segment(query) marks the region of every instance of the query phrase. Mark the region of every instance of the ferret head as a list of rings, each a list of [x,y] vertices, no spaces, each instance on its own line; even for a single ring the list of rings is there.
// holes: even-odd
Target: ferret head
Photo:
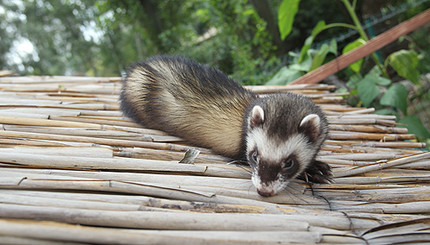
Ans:
[[[288,184],[290,180],[301,174],[314,159],[320,148],[327,134],[327,123],[325,118],[321,111],[310,99],[294,94],[280,94],[270,96],[262,100],[263,103],[258,103],[252,107],[247,117],[246,152],[248,162],[252,168],[252,181],[258,192],[261,196],[272,196],[285,188]]]

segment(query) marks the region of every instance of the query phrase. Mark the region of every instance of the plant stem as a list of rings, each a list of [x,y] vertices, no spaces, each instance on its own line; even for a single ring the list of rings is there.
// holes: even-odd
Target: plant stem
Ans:
[[[362,39],[366,41],[366,42],[370,40],[369,39],[362,26],[355,12],[355,8],[356,2],[355,0],[354,1],[353,5],[350,4],[349,0],[341,0],[345,6],[356,28],[355,28],[359,33]],[[372,58],[376,64],[380,69],[385,77],[389,78],[388,74],[385,68],[381,63],[375,53],[372,53]]]
[[[350,16],[353,21],[354,25],[355,25],[357,30],[362,38],[366,41],[368,41],[369,40],[367,35],[364,31],[360,22],[355,12],[355,10],[348,0],[341,0],[344,4]]]
[[[326,26],[323,30],[320,31],[322,31],[330,28],[337,27],[343,27],[352,29],[357,30],[359,29],[356,26],[344,23],[332,23],[327,25]]]
[[[318,32],[313,33],[311,34],[315,37],[320,33],[323,31],[324,31],[331,28],[338,27],[350,28],[351,29],[357,30],[357,27],[356,26],[344,23],[333,23],[326,25],[326,26],[318,31]]]

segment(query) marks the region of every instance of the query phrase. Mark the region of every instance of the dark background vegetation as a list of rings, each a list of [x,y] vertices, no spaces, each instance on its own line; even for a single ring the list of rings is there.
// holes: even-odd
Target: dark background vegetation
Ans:
[[[288,52],[297,51],[318,21],[351,23],[348,13],[338,0],[302,0],[295,20],[292,33],[284,40],[280,38],[277,24],[277,10],[282,0],[238,0],[232,1],[204,0],[117,0],[113,1],[75,0],[18,0],[14,1],[0,0],[0,16],[2,20],[0,24],[0,69],[15,70],[18,74],[51,75],[57,74],[108,76],[117,76],[124,72],[131,63],[149,56],[162,53],[191,56],[199,61],[216,66],[227,73],[244,82],[261,83],[268,80],[275,67],[286,61]],[[400,1],[362,0],[357,2],[357,13],[362,20],[386,12],[391,12],[401,5],[412,1]],[[428,8],[428,1],[393,17],[374,27],[378,33]],[[429,41],[428,25],[410,36],[418,47],[426,51]],[[339,28],[328,30],[320,34],[317,41],[323,41],[340,36],[349,30]],[[30,54],[16,48],[17,44],[25,40],[32,42],[34,49]],[[349,39],[357,38],[352,35]],[[340,42],[339,49],[343,48]]]

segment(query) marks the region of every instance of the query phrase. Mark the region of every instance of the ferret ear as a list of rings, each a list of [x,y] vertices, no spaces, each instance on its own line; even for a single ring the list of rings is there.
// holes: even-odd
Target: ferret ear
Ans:
[[[250,119],[249,125],[252,127],[250,128],[261,126],[264,122],[264,112],[261,106],[257,105],[253,107],[250,114]]]
[[[320,121],[321,123],[320,117],[316,114],[310,114],[305,117],[302,120],[299,127],[299,132],[303,133],[308,137],[310,141],[315,142],[318,137],[320,133]]]

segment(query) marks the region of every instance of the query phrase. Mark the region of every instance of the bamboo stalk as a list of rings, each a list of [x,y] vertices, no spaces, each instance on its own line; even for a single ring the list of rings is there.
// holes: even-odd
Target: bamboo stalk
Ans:
[[[127,148],[115,153],[115,156],[136,158],[143,159],[156,160],[175,161],[179,161],[184,158],[184,154],[180,152],[169,151],[165,150],[161,150],[142,148]],[[231,160],[217,155],[199,154],[195,160],[195,164],[204,163],[215,163],[226,164]]]
[[[334,159],[350,160],[361,161],[370,161],[387,160],[395,158],[404,157],[407,155],[396,153],[398,152],[394,152],[392,153],[355,153],[343,154],[339,154],[333,155],[332,153],[329,157],[328,155],[327,158]],[[320,157],[322,158],[326,158],[327,157],[322,156]]]
[[[27,197],[27,205],[29,200],[34,200],[31,198],[40,198],[43,200],[47,200],[47,205],[52,206],[56,206],[56,200],[73,200],[77,202],[82,201],[87,202],[96,209],[98,209],[97,204],[103,203],[114,204],[119,204],[118,209],[112,209],[115,210],[132,210],[136,211],[145,209],[154,208],[151,212],[155,210],[160,211],[186,211],[186,210],[195,212],[224,213],[270,213],[279,214],[279,212],[272,212],[276,209],[270,209],[265,206],[215,203],[195,202],[176,200],[172,200],[145,196],[121,195],[117,194],[113,195],[92,193],[92,194],[64,192],[53,192],[14,190],[10,190],[0,189],[0,193],[11,196],[23,196]]]
[[[113,105],[115,104],[110,105],[106,104],[55,104],[37,105],[33,103],[28,103],[30,104],[21,105],[18,107],[36,108],[56,108],[65,109],[86,110],[113,110],[118,111],[119,109],[119,105]],[[19,106],[8,103],[4,104],[0,103],[0,107],[17,107]]]
[[[13,75],[15,73],[12,71],[4,70],[0,70],[0,77],[5,77]]]
[[[0,131],[0,137],[21,138],[34,139],[47,140],[71,142],[90,143],[95,144],[115,146],[134,147],[139,147],[155,149],[159,149],[179,151],[186,151],[189,147],[178,145],[165,143],[151,142],[145,142],[125,140],[115,139],[107,139],[90,137],[78,136],[52,135],[54,134],[29,133],[25,132]]]
[[[377,120],[378,119],[387,120],[391,120],[395,121],[396,119],[396,117],[395,116],[387,115],[367,114],[363,114],[357,115],[353,114],[349,114],[349,115],[328,116],[326,117],[330,120],[339,119],[337,120],[352,119],[361,119],[365,118],[369,119],[373,119]]]
[[[313,243],[318,242],[321,238],[317,232],[297,231],[292,232],[288,231],[256,231],[252,232],[242,231],[231,232],[215,231],[196,232],[178,231],[159,231],[153,232],[146,230],[116,229],[81,226],[52,222],[30,221],[25,222],[16,220],[10,220],[2,219],[0,222],[1,234],[40,240],[54,240],[68,242],[107,244],[204,244],[217,244],[221,243],[226,244],[255,244],[263,242],[266,244],[286,244],[284,240],[300,243]]]
[[[364,114],[372,113],[376,110],[373,108],[366,108],[362,109],[358,108],[360,109],[358,110],[347,112],[346,112],[343,114],[349,115]]]
[[[177,213],[126,211],[98,211],[79,209],[73,209],[54,207],[47,209],[37,207],[7,204],[0,204],[0,217],[7,218],[11,217],[16,218],[23,218],[38,219],[42,218],[46,220],[93,225],[130,228],[198,230],[218,230],[241,231],[307,231],[309,228],[309,221],[316,224],[324,224],[324,217],[310,217],[304,222],[300,217],[292,215],[258,214],[245,214],[199,213],[199,219],[196,219],[194,213]],[[342,230],[349,226],[349,221],[343,217],[339,218],[330,218],[337,221],[330,224],[329,227],[335,227]],[[376,221],[356,220],[355,224],[357,228],[373,226],[377,225]]]
[[[14,131],[45,134],[62,135],[81,136],[97,138],[101,138],[114,139],[135,141],[156,142],[163,142],[167,143],[182,142],[183,140],[177,137],[165,135],[153,135],[122,131],[122,129],[115,127],[115,130],[99,129],[78,128],[58,127],[27,127],[7,125],[3,125],[3,129],[6,131]]]
[[[340,145],[358,146],[361,147],[368,147],[389,148],[425,148],[426,144],[425,143],[417,142],[370,142],[356,141],[352,141],[340,140],[342,141],[334,140],[326,140],[325,144]]]
[[[309,223],[289,219],[288,216],[248,214],[219,214],[199,213],[199,219],[195,219],[194,214],[188,213],[169,213],[167,216],[165,212],[110,211],[61,208],[57,207],[52,207],[48,209],[35,207],[9,204],[0,204],[0,217],[7,218],[20,218],[41,219],[55,221],[101,226],[132,228],[157,229],[172,229],[195,230],[212,230],[249,231],[253,230],[260,231],[280,231],[284,230],[297,231],[308,231]]]
[[[396,125],[396,122],[391,120],[375,119],[351,119],[346,118],[342,119],[329,119],[329,121],[331,124],[352,125],[356,125],[360,124],[369,125],[367,124],[386,126],[391,127]]]
[[[71,156],[91,158],[113,158],[113,153],[112,149],[101,147],[51,147],[47,148],[43,147],[26,147],[18,146],[13,148],[0,148],[0,153],[17,154],[15,155],[28,154],[34,154],[34,157],[37,157],[39,155],[62,156]]]
[[[367,133],[354,133],[350,132],[334,131],[330,131],[328,135],[329,139],[334,140],[372,140],[385,141],[391,141],[410,140],[415,139],[415,135],[411,134],[389,134]]]
[[[355,145],[324,144],[322,150],[321,152],[320,150],[320,155],[324,156],[329,154],[340,153],[383,153],[381,154],[388,153],[392,153],[394,152],[398,154],[415,154],[424,152],[421,150],[415,149],[410,149],[406,148],[406,149],[399,148],[395,149],[389,148],[364,147]]]
[[[83,123],[67,121],[63,121],[47,119],[27,118],[16,117],[0,116],[0,123],[8,124],[23,125],[41,126],[56,127],[73,127],[82,128],[101,129],[104,127],[101,125],[90,123]]]
[[[378,163],[378,162],[365,166],[357,167],[347,171],[337,172],[333,173],[334,177],[342,177],[355,175],[364,173],[381,169],[395,166],[411,162],[426,159],[430,159],[430,152],[426,152],[426,153],[419,154],[406,157],[404,157],[396,159],[383,163]]]
[[[112,134],[114,136],[118,134],[121,135],[132,135],[136,136],[138,141],[138,136],[150,135],[152,137],[165,136],[172,137],[161,131],[149,129],[141,128],[136,124],[135,127],[130,127],[116,126],[112,127],[108,126],[104,127],[100,130],[92,129],[91,130],[84,128],[86,127],[80,128],[54,127],[50,127],[40,126],[36,127],[33,125],[24,126],[26,125],[7,125],[1,124],[3,130],[10,131],[35,132],[45,133],[50,132],[59,132],[60,135],[66,132],[71,132],[76,131],[77,134],[80,135],[79,133],[84,132],[90,136],[95,135],[89,132],[96,132],[96,135]]]
[[[59,168],[75,169],[112,170],[146,171],[152,172],[156,171],[167,172],[190,173],[202,175],[244,178],[249,178],[249,173],[243,169],[220,165],[200,165],[182,164],[175,162],[157,161],[138,159],[116,158],[94,158],[70,156],[54,156],[35,154],[22,153],[18,155],[13,153],[4,152],[0,152],[0,161],[7,163],[38,167]]]
[[[29,84],[27,83],[33,84],[56,83],[64,84],[65,82],[75,84],[80,82],[84,84],[93,83],[108,83],[121,81],[122,78],[118,77],[90,77],[68,76],[22,76],[20,77],[10,77],[0,78],[0,83],[19,84]]]
[[[423,161],[417,161],[409,163],[399,166],[399,168],[410,168],[420,170],[430,170],[430,161],[426,160],[421,160]]]
[[[348,131],[357,132],[378,133],[386,133],[403,134],[407,134],[408,130],[407,128],[386,127],[382,126],[372,125],[374,126],[353,125],[340,125],[330,124],[329,127],[330,131]]]
[[[300,91],[307,90],[314,90],[323,91],[332,90],[336,89],[336,87],[332,85],[318,84],[316,85],[313,84],[309,85],[286,85],[272,86],[274,85],[268,86],[270,85],[262,86],[245,86],[245,88],[249,89],[256,93],[268,93],[281,92],[285,92],[297,90],[302,90]]]
[[[6,138],[4,139],[0,138],[0,147],[4,147],[8,148],[12,146],[30,146],[49,147],[53,147],[68,146],[71,144],[67,144],[56,142],[50,142],[37,140],[23,139],[10,139]]]
[[[81,112],[78,110],[66,110],[55,108],[25,108],[14,107],[16,108],[1,109],[0,111],[0,115],[5,116],[10,116],[12,115],[16,117],[29,117],[25,115],[40,115],[40,117],[47,118],[45,119],[50,118],[51,115],[64,116],[78,116]],[[16,116],[18,115],[23,115],[21,116]]]
[[[131,127],[136,126],[136,122],[121,120],[122,119],[117,120],[107,119],[109,120],[97,118],[99,119],[94,118],[78,117],[63,117],[65,116],[60,117],[52,116],[51,119],[54,120],[66,122],[77,122],[90,124],[107,125],[111,125],[127,127]]]

